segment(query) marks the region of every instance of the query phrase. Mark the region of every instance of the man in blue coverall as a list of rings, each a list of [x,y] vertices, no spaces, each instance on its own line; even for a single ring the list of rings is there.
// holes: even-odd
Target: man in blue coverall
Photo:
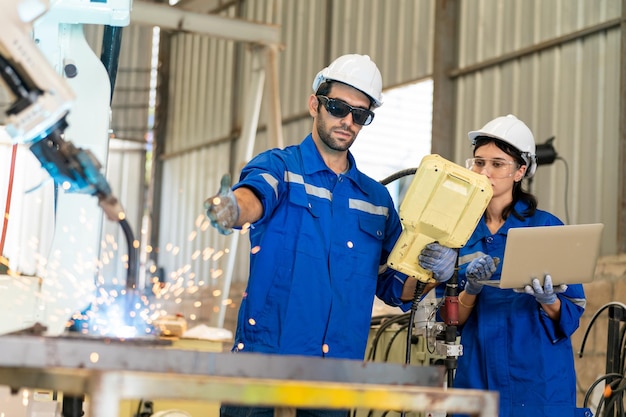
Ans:
[[[376,64],[366,55],[349,54],[338,58],[316,75],[312,87],[313,91],[308,100],[308,110],[313,119],[312,131],[299,145],[265,151],[254,158],[243,168],[239,182],[230,188],[230,176],[223,177],[220,192],[205,203],[212,225],[225,235],[235,227],[249,227],[251,246],[249,281],[239,312],[233,351],[313,356],[363,360],[370,326],[374,295],[389,305],[409,309],[417,281],[386,267],[387,258],[400,234],[402,227],[391,197],[384,186],[360,172],[349,149],[362,127],[371,123],[374,118],[373,109],[382,105],[382,79]],[[434,243],[427,246],[420,257],[421,266],[432,271],[437,282],[444,282],[452,276],[456,260],[456,251]],[[272,416],[273,409],[222,406],[221,416]],[[298,416],[347,416],[346,410],[298,410]]]

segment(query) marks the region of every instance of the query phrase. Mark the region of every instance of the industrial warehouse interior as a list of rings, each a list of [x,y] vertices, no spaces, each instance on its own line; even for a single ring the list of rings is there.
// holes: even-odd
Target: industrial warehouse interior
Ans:
[[[0,70],[0,298],[0,417],[100,417],[275,416],[279,417],[624,416],[626,412],[626,2],[622,0],[174,0],[3,0]],[[538,235],[514,250],[514,239],[522,230]],[[524,285],[506,286],[513,272],[523,275]]]

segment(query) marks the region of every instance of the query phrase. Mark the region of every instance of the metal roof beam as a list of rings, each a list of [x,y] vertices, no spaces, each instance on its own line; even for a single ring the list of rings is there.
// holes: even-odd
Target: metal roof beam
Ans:
[[[165,5],[134,0],[131,15],[131,23],[156,26],[166,30],[171,30],[210,35],[218,38],[267,45],[280,45],[280,26],[212,15],[196,13]]]

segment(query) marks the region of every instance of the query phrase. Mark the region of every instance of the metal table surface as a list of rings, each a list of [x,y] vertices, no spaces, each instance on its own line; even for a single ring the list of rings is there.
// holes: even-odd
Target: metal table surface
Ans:
[[[89,417],[119,417],[119,400],[146,398],[196,400],[247,405],[262,405],[282,408],[309,407],[410,411],[445,411],[449,413],[462,413],[484,417],[497,417],[498,396],[495,392],[443,388],[444,370],[440,367],[429,367],[387,363],[248,353],[210,352],[175,349],[157,340],[137,340],[97,339],[81,337],[52,337],[25,335],[0,335],[0,384],[16,388],[35,388],[61,391],[65,394],[89,396]]]

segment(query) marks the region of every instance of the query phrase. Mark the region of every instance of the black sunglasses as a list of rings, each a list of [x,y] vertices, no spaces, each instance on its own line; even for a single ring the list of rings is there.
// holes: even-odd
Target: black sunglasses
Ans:
[[[375,114],[371,111],[367,109],[353,107],[341,100],[327,97],[322,95],[317,95],[318,101],[323,105],[330,115],[341,119],[351,113],[354,123],[364,126],[369,124],[373,121]]]

